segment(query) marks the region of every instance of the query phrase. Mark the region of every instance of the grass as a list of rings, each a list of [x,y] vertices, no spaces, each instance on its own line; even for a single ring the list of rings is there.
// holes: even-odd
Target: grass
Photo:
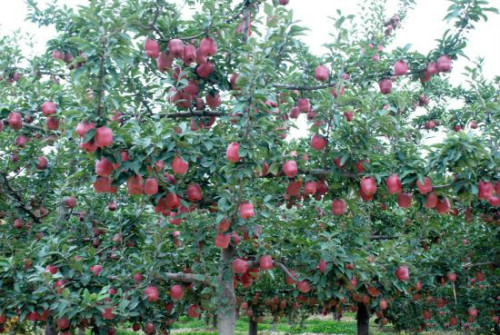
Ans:
[[[301,329],[298,325],[293,326],[289,325],[285,319],[274,325],[271,318],[265,318],[264,322],[258,325],[260,335],[270,334],[274,331],[286,334],[331,334],[356,335],[356,323],[353,313],[345,313],[345,318],[341,321],[334,321],[331,317],[327,318],[315,317],[307,319],[304,324],[305,328]],[[213,329],[211,324],[207,326],[204,319],[191,319],[187,317],[182,317],[172,325],[172,334],[179,335],[217,335],[217,332]],[[244,335],[248,334],[248,317],[242,317],[237,320],[236,327],[236,335]],[[382,332],[376,324],[372,320],[370,324],[372,335],[385,335],[394,333],[393,328],[389,325],[384,327]],[[137,335],[137,333],[127,329],[119,329],[117,335]],[[425,335],[460,335],[460,333],[450,332],[429,332]]]

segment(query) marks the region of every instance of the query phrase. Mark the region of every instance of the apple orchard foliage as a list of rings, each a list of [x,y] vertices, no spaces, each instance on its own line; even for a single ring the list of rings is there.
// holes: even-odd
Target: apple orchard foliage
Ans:
[[[93,1],[75,11],[52,6],[42,11],[30,0],[30,18],[41,25],[54,25],[59,35],[49,42],[46,54],[25,58],[20,52],[16,36],[1,38],[0,65],[0,189],[0,325],[3,317],[53,324],[62,331],[80,326],[111,334],[120,322],[127,321],[148,333],[167,330],[179,315],[213,315],[222,309],[217,277],[234,280],[237,310],[258,322],[265,315],[301,319],[312,313],[336,313],[366,305],[382,325],[392,321],[399,329],[467,328],[490,332],[500,320],[499,225],[500,175],[498,82],[484,79],[480,62],[468,65],[463,85],[455,86],[447,80],[453,61],[465,53],[467,31],[488,12],[497,11],[484,1],[452,1],[448,16],[451,28],[428,55],[390,44],[414,1],[402,1],[400,10],[388,20],[381,1],[368,2],[362,24],[352,16],[337,16],[331,41],[325,41],[329,54],[319,58],[297,39],[305,29],[295,24],[285,1],[186,1],[199,6],[192,16],[168,1]],[[221,248],[236,252],[230,262],[220,263]],[[291,139],[288,132],[298,126],[307,136]],[[31,321],[17,327],[31,327]]]

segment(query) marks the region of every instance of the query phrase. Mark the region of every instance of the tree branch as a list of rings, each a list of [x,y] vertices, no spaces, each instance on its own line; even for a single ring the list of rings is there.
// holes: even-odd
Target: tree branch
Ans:
[[[212,285],[211,281],[211,277],[207,275],[193,274],[180,272],[178,273],[165,273],[160,277],[170,280],[182,282],[187,283],[197,282],[209,285]]]
[[[7,191],[14,199],[17,203],[14,205],[18,208],[23,211],[27,214],[32,218],[34,222],[39,223],[40,223],[40,219],[29,209],[26,206],[22,198],[10,185],[6,174],[2,173],[0,173],[0,177],[1,176],[3,180],[3,184],[7,190]]]

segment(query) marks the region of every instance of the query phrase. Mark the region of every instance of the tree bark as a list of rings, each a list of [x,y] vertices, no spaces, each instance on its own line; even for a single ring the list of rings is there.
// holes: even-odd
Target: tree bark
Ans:
[[[369,335],[369,314],[367,306],[362,303],[358,303],[357,317],[356,315],[357,323],[357,335]]]
[[[53,323],[52,322],[48,322],[46,326],[44,331],[44,335],[57,335],[57,331]]]
[[[231,245],[227,248],[222,250],[219,268],[218,285],[217,291],[218,304],[217,327],[218,335],[235,335],[236,313],[236,304],[235,293],[233,285],[233,279],[232,260],[235,254],[235,250]]]
[[[249,330],[248,335],[258,335],[258,324],[257,322],[252,319],[254,318],[249,318]]]

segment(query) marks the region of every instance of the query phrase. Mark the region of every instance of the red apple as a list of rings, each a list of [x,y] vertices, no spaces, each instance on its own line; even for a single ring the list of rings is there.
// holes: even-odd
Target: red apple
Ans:
[[[298,171],[297,163],[293,160],[286,161],[283,165],[282,169],[285,175],[289,178],[293,178],[297,175]]]
[[[315,150],[322,150],[326,147],[327,143],[327,141],[323,136],[316,134],[312,136],[311,143],[311,147]]]
[[[316,193],[317,189],[317,182],[315,181],[309,181],[305,183],[304,189],[304,193],[307,195],[312,195]]]
[[[168,46],[169,53],[171,57],[176,58],[182,58],[184,53],[184,44],[182,40],[178,39],[173,39],[169,41]]]
[[[266,255],[262,256],[261,256],[259,261],[260,267],[263,270],[269,270],[273,268],[273,261],[271,257],[272,256]]]
[[[171,56],[165,53],[159,53],[159,57],[156,60],[158,70],[163,73],[164,72],[167,70],[173,69],[172,68],[173,60],[175,60]]]
[[[57,108],[55,103],[51,101],[46,101],[48,102],[44,102],[41,107],[41,110],[44,116],[48,116],[52,115],[56,113],[56,108]]]
[[[170,289],[170,295],[173,300],[182,300],[184,296],[184,290],[182,286],[177,284],[178,285],[173,285]]]
[[[297,285],[298,290],[303,293],[308,293],[311,289],[308,281],[304,280],[303,281],[299,281]]]
[[[213,71],[214,65],[214,64],[210,62],[206,62],[206,63],[200,65],[196,68],[196,72],[200,78],[208,78]]]
[[[254,209],[253,204],[249,202],[250,203],[241,203],[240,206],[240,217],[244,219],[253,218],[255,214],[254,213]]]
[[[422,194],[426,194],[432,191],[433,190],[433,186],[430,178],[426,177],[425,176],[423,184],[420,180],[417,180],[416,184],[421,195]]]
[[[171,165],[174,174],[178,174],[182,175],[186,174],[186,173],[188,169],[189,163],[183,160],[184,159],[180,156],[176,156],[172,162]]]
[[[154,195],[158,193],[158,182],[156,178],[148,178],[145,183],[144,186],[144,194],[149,195]]]
[[[404,266],[399,266],[396,271],[395,274],[400,281],[409,281],[410,279],[409,275],[409,271],[408,267]]]
[[[407,208],[411,207],[412,199],[412,194],[410,193],[400,193],[398,196],[398,205],[402,208]]]
[[[240,160],[239,151],[240,146],[239,143],[234,142],[228,145],[226,152],[226,158],[229,162],[236,163]]]
[[[478,195],[479,199],[487,200],[492,197],[494,189],[493,185],[490,182],[480,181],[478,187],[479,192]]]
[[[371,196],[375,194],[377,190],[377,187],[375,179],[371,177],[366,177],[362,179],[361,184],[361,191],[362,191],[364,195]]]
[[[48,161],[46,157],[42,156],[40,157],[38,157],[36,167],[39,170],[43,170],[47,169],[48,165]]]
[[[112,163],[104,157],[102,157],[101,160],[97,160],[95,164],[95,173],[100,176],[103,177],[107,177],[114,171],[114,167]]]
[[[451,69],[452,61],[450,57],[446,55],[442,55],[442,56],[438,58],[437,63],[437,70],[440,72],[449,72]]]
[[[396,174],[392,174],[394,175],[389,176],[387,180],[387,187],[389,194],[397,194],[401,193],[402,189],[402,184],[400,179],[398,175]]]
[[[202,55],[206,57],[213,56],[216,54],[217,50],[217,45],[213,39],[211,38],[203,38],[200,43],[200,44],[199,48]]]
[[[402,60],[400,60],[396,62],[394,66],[394,74],[397,76],[399,76],[407,74],[408,70],[408,65]]]
[[[102,147],[109,146],[113,144],[113,133],[111,129],[105,126],[103,126],[98,128],[97,127],[94,138],[94,142],[97,147]]]
[[[148,302],[155,302],[159,300],[159,293],[158,289],[154,286],[149,286],[145,289],[144,293],[146,298],[147,298]]]
[[[348,111],[344,112],[344,117],[346,118],[347,122],[352,122],[352,121],[354,117],[354,113],[351,111]]]
[[[160,53],[160,45],[156,40],[148,39],[145,42],[144,48],[145,50],[145,54],[149,57],[154,58],[158,58]]]
[[[382,79],[379,83],[380,92],[383,94],[387,94],[391,93],[392,89],[392,83],[391,79]]]
[[[129,195],[140,195],[144,193],[144,189],[143,180],[142,176],[138,175],[134,175],[130,177],[129,177],[127,181],[127,187]]]
[[[90,272],[92,272],[95,276],[99,276],[101,271],[102,271],[102,266],[100,265],[94,265],[90,267]]]
[[[23,123],[21,114],[17,112],[11,112],[8,117],[9,126],[13,129],[16,130],[18,130],[22,128]]]
[[[188,66],[194,62],[195,62],[197,57],[197,53],[196,49],[193,45],[187,44],[189,45],[185,45],[183,53],[183,61],[184,65]]]
[[[233,262],[233,269],[235,273],[240,274],[244,274],[248,269],[248,264],[246,261],[239,258],[236,258]]]
[[[301,113],[308,113],[311,111],[311,107],[309,99],[299,99],[297,105],[298,108]]]
[[[342,199],[332,200],[332,213],[337,216],[340,216],[346,213],[347,211],[347,203]]]
[[[321,259],[319,263],[318,267],[321,273],[325,273],[325,272],[327,268],[327,262],[325,260]]]
[[[427,198],[426,202],[425,207],[429,209],[431,208],[435,208],[437,205],[439,201],[437,196],[436,194],[432,192],[427,197]]]
[[[62,199],[62,203],[65,207],[69,208],[73,208],[76,207],[77,203],[77,199],[73,197],[71,197],[67,196],[69,197],[65,197]]]
[[[328,80],[329,78],[329,71],[325,66],[321,65],[319,65],[315,70],[315,79],[319,81],[324,82]]]
[[[188,200],[191,202],[198,202],[202,200],[202,191],[201,187],[197,184],[192,184],[188,186],[187,190],[186,194],[187,193]]]

